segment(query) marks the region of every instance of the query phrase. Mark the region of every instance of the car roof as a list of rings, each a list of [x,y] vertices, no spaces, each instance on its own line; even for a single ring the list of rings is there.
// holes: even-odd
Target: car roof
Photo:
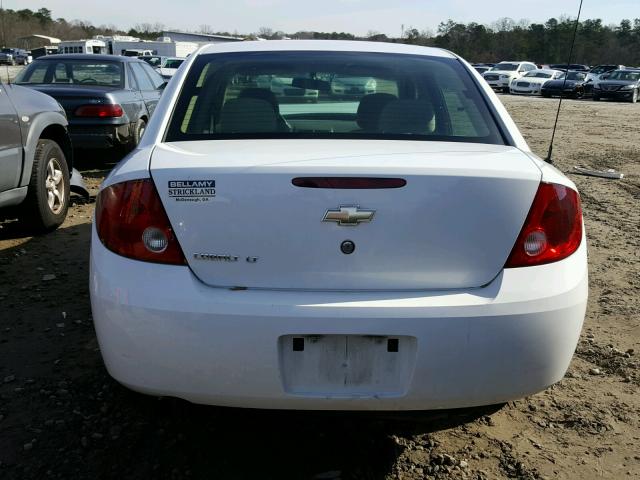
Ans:
[[[104,61],[127,62],[141,62],[141,60],[136,57],[129,57],[117,55],[97,54],[56,54],[40,57],[33,61],[45,61],[68,60],[85,60]]]
[[[446,50],[437,48],[412,45],[378,42],[335,40],[269,40],[267,41],[254,41],[232,42],[205,45],[197,53],[197,55],[218,53],[272,51],[320,51],[388,53],[422,55],[449,58],[456,58],[454,54]]]

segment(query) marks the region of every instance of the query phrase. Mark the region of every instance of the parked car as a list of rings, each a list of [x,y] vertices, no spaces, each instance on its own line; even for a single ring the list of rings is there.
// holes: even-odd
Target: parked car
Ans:
[[[307,89],[294,84],[298,79],[293,77],[272,76],[270,82],[270,90],[276,97],[280,97],[281,101],[287,99],[293,101],[318,102],[319,92],[317,89]]]
[[[101,185],[92,227],[90,289],[94,324],[107,370],[121,383],[140,392],[178,397],[199,403],[258,408],[404,410],[470,406],[504,402],[542,390],[563,378],[579,338],[587,301],[587,257],[579,196],[573,182],[533,154],[499,100],[454,53],[434,48],[374,42],[288,40],[234,42],[207,46],[194,53],[169,84],[139,148],[114,169]],[[280,105],[273,93],[249,80],[258,76],[282,77],[285,69],[302,86],[329,93],[331,76],[351,74],[386,82],[384,93],[367,94],[351,102]]]
[[[581,98],[586,95],[587,84],[586,77],[586,73],[582,71],[569,71],[566,75],[566,81],[564,75],[560,78],[548,81],[543,85],[540,92],[543,97],[561,96],[575,98]]]
[[[627,69],[623,70],[618,70],[601,75],[599,81],[594,84],[593,89],[593,100],[607,99],[625,100],[635,104],[638,100],[640,88],[640,69]]]
[[[166,59],[166,60],[163,66],[157,68],[158,73],[162,76],[162,78],[168,81],[175,74],[177,70],[184,61],[184,58],[174,57],[170,57]]]
[[[376,93],[377,85],[376,79],[371,77],[354,76],[350,75],[336,75],[331,81],[331,95],[341,97],[350,97]]]
[[[519,78],[528,72],[538,69],[534,63],[528,62],[500,62],[482,75],[483,77],[493,89],[501,91],[505,93],[509,93],[510,84],[513,80]]]
[[[491,68],[490,66],[482,65],[472,65],[475,70],[481,75],[490,70]]]
[[[588,72],[592,69],[587,65],[581,64],[551,64],[550,67],[552,69],[567,71],[568,70]]]
[[[19,74],[14,82],[42,92],[55,98],[65,109],[69,122],[69,130],[75,148],[109,148],[114,147],[133,148],[139,141],[161,95],[165,82],[159,74],[146,63],[134,57],[92,54],[60,54],[39,58]]]
[[[0,64],[17,65],[27,65],[31,63],[33,59],[28,51],[22,49],[12,48],[2,48],[0,51]]]
[[[124,56],[131,57],[152,56],[154,55],[152,51],[147,49],[127,49],[122,52],[123,57]]]
[[[169,57],[165,56],[155,55],[151,55],[153,56],[140,56],[138,57],[139,59],[144,61],[154,68],[157,69],[163,67]]]
[[[591,69],[587,74],[586,78],[586,82],[594,83],[599,79],[601,75],[620,69],[625,69],[625,65],[612,65],[599,65]]]
[[[71,190],[88,197],[82,177],[73,167],[73,157],[70,139],[67,130],[67,122],[64,111],[56,101],[47,95],[16,85],[7,85],[0,82],[0,119],[2,123],[0,130],[0,208],[19,206],[21,215],[27,225],[37,231],[47,231],[58,227],[66,218]]]
[[[511,82],[510,87],[510,93],[515,94],[540,94],[543,87],[548,81],[565,77],[565,72],[557,70],[540,69],[528,72],[520,78]]]

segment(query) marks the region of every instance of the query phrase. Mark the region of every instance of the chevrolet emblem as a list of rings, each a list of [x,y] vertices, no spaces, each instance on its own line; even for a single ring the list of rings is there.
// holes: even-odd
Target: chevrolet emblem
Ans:
[[[333,209],[327,210],[323,218],[322,222],[335,222],[340,226],[356,226],[362,222],[370,222],[373,218],[376,210],[370,210],[360,209],[359,206],[342,206],[338,209]]]

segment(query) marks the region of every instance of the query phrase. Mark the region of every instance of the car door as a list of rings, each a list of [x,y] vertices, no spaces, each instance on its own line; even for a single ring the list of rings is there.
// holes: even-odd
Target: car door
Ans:
[[[141,94],[150,116],[152,116],[161,94],[160,85],[156,86],[153,81],[151,76],[149,75],[144,67],[148,67],[152,72],[153,69],[143,62],[132,62],[130,65]]]
[[[22,140],[18,115],[9,96],[10,95],[4,83],[0,82],[0,193],[17,187],[22,168]]]

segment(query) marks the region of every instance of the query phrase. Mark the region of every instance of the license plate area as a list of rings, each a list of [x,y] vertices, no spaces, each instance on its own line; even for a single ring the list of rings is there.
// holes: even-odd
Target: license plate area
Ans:
[[[416,350],[416,338],[407,336],[349,335],[287,335],[279,338],[280,369],[284,389],[287,393],[299,395],[331,397],[360,396],[401,396],[407,391],[414,369]]]

